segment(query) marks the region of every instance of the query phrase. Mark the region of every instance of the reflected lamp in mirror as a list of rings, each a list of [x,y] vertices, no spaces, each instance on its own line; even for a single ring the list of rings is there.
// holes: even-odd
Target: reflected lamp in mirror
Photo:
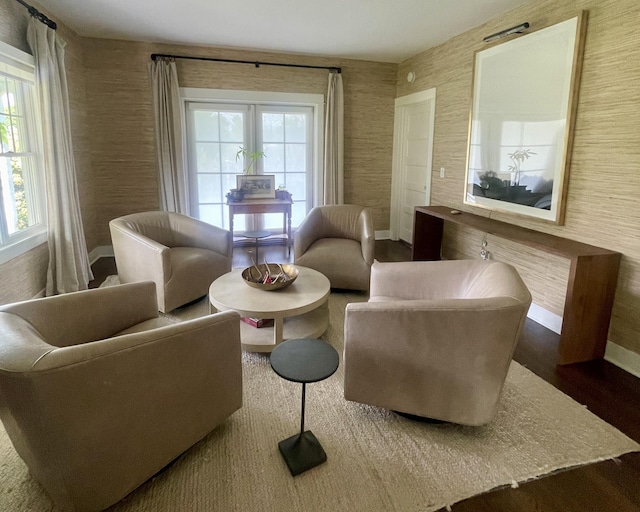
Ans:
[[[586,16],[584,12],[578,16],[557,24],[477,52],[475,56],[472,107],[469,132],[464,204],[529,216],[562,224],[564,220],[564,211],[573,133],[573,127],[583,50]]]

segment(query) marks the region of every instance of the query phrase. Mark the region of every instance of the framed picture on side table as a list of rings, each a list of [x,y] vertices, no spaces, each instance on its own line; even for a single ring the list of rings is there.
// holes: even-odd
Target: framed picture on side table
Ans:
[[[244,199],[275,198],[275,175],[252,175],[244,174],[236,176],[237,182],[237,188],[242,190],[244,194]]]

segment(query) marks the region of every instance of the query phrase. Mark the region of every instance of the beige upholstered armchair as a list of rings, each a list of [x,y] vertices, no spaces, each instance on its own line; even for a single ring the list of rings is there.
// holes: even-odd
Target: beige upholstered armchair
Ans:
[[[231,232],[179,213],[155,211],[132,214],[112,220],[109,224],[119,278],[121,283],[150,280],[155,282],[158,301],[158,309],[163,312],[167,312],[207,294],[210,284],[218,277],[231,270],[233,246]]]
[[[238,314],[230,310],[177,324],[158,317],[154,283],[144,282],[84,291],[0,306],[0,417],[16,450],[57,506],[64,511],[101,510],[118,501],[214,429],[242,405],[242,372]]]
[[[297,229],[294,239],[294,263],[314,269],[322,273],[329,279],[332,288],[360,290],[368,290],[369,286],[370,269],[374,259],[374,251],[375,237],[370,210],[356,205],[328,205],[313,208]]]
[[[503,386],[531,301],[531,295],[515,269],[505,263],[468,260],[426,262],[375,263],[372,268],[369,302],[348,304],[345,316],[344,379],[344,395],[346,399],[413,415],[467,425],[481,425],[490,421],[495,414]]]

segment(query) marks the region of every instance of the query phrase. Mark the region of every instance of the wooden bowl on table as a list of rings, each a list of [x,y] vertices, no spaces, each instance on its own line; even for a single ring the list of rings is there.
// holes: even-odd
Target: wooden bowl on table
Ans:
[[[288,264],[269,263],[250,266],[244,269],[241,274],[244,282],[248,285],[255,288],[267,291],[271,291],[285,288],[294,282],[300,272],[294,265]],[[268,278],[264,277],[268,275]]]

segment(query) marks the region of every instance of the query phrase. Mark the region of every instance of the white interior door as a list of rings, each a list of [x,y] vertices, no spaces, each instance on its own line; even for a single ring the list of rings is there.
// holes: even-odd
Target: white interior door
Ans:
[[[412,244],[414,215],[414,206],[428,206],[430,202],[431,168],[432,164],[433,130],[435,115],[435,88],[425,91],[396,99],[395,116],[393,172],[392,180],[391,235],[392,240],[403,240]]]

